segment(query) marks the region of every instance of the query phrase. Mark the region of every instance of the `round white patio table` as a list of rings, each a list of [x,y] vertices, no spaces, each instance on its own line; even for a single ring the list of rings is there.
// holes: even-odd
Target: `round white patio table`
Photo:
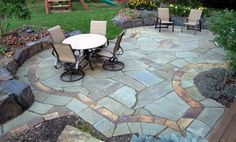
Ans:
[[[69,44],[73,47],[71,48],[77,50],[87,49],[96,48],[103,45],[107,42],[107,38],[104,36],[97,34],[81,34],[73,36],[67,38],[62,42],[64,43]]]
[[[90,65],[90,66],[93,71],[93,67],[92,67],[89,55],[89,49],[100,47],[100,46],[105,45],[106,41],[107,43],[107,38],[105,36],[97,34],[81,34],[73,36],[66,38],[63,42],[63,43],[71,45],[72,49],[77,50],[84,50],[86,60],[87,60]]]

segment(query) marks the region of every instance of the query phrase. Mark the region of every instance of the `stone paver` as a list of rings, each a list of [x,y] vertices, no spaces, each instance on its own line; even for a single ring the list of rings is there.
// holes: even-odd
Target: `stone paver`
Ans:
[[[131,71],[127,73],[129,75],[133,77],[141,83],[148,87],[152,86],[162,81],[163,81],[163,79],[157,76],[156,76],[153,74],[145,70],[141,70],[143,71]]]
[[[194,122],[190,125],[191,126],[187,128],[187,131],[191,132],[200,136],[205,137],[210,130],[211,128],[204,123],[198,120],[194,120]]]
[[[52,105],[51,105],[43,103],[37,102],[35,101],[29,109],[30,111],[35,112],[40,114],[44,114],[54,106]]]
[[[82,103],[76,99],[74,99],[65,106],[74,112],[79,115],[81,111],[88,107],[88,106]]]
[[[220,118],[224,111],[224,108],[205,108],[199,116],[198,119],[202,121],[203,122],[204,122],[209,126],[213,127],[219,118]]]
[[[132,134],[139,133],[137,134],[142,134],[142,132],[141,123],[137,122],[132,122],[128,123],[128,125]]]
[[[146,106],[145,108],[153,114],[157,116],[158,116],[170,119],[171,120],[176,120],[182,117],[183,115],[187,110],[190,106],[184,102],[177,96],[175,92],[171,92],[171,93],[160,99],[153,103]]]
[[[105,136],[110,137],[113,135],[113,132],[115,128],[115,124],[114,124],[105,118],[102,119],[93,125],[96,129],[105,135]]]
[[[4,133],[9,131],[13,129],[14,128],[16,128],[25,124],[31,121],[35,118],[39,117],[41,115],[37,114],[27,111],[24,112],[24,113],[17,117],[9,121],[8,121],[4,124],[3,125],[3,131]]]
[[[161,131],[165,128],[165,126],[157,124],[149,123],[141,123],[142,127],[142,133],[145,135],[155,135]]]
[[[19,79],[31,83],[36,102],[30,109],[18,117],[2,125],[5,132],[28,122],[33,118],[40,116],[46,113],[53,112],[58,116],[57,111],[72,111],[93,126],[107,137],[131,133],[135,133],[151,135],[163,135],[166,133],[176,132],[180,129],[184,131],[194,131],[202,136],[206,136],[208,132],[212,129],[224,111],[224,107],[216,102],[206,98],[200,94],[194,84],[193,79],[199,72],[208,70],[214,67],[211,63],[221,64],[225,62],[225,52],[221,49],[215,47],[210,41],[213,38],[211,33],[205,30],[194,35],[192,31],[181,33],[178,26],[173,33],[167,30],[160,33],[152,27],[141,27],[128,29],[122,40],[121,44],[124,50],[124,54],[119,56],[119,60],[125,63],[125,68],[121,71],[116,72],[104,71],[102,67],[102,62],[98,60],[92,60],[94,67],[93,71],[89,68],[84,69],[86,75],[82,80],[75,82],[61,82],[59,75],[63,72],[63,68],[59,69],[54,68],[55,57],[51,55],[51,49],[42,52],[27,60],[18,70],[16,75]],[[193,117],[182,118],[190,115]]]
[[[46,103],[54,105],[59,105],[64,106],[65,105],[73,99],[72,97],[60,96],[51,95],[43,102]]]
[[[135,90],[129,87],[125,86],[124,86],[120,88],[110,95],[110,97],[111,97],[119,102],[123,104],[129,108],[130,108],[135,104],[136,100],[136,94]]]
[[[101,119],[103,118],[100,114],[93,110],[89,108],[88,108],[84,110],[79,113],[78,115],[86,121],[93,125],[95,123]]]
[[[127,124],[125,123],[121,123],[123,124],[119,124],[117,125],[115,130],[113,136],[124,135],[125,134],[129,134],[130,132],[129,133],[129,128]]]

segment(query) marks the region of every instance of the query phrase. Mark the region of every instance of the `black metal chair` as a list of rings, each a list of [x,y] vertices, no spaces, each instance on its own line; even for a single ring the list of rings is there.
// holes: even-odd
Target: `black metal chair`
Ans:
[[[117,71],[122,70],[125,66],[126,65],[122,62],[118,61],[118,55],[122,55],[124,51],[120,45],[122,38],[125,33],[125,31],[123,31],[118,37],[116,41],[115,46],[112,48],[102,48],[98,53],[99,56],[107,57],[108,59],[104,61],[103,65],[103,69],[105,70],[112,71]]]
[[[82,58],[79,57],[81,56],[75,56],[70,45],[68,44],[63,44],[55,43],[51,45],[53,45],[53,48],[56,54],[57,59],[57,63],[58,62],[64,66],[64,68],[65,72],[64,72],[60,75],[60,79],[63,81],[68,82],[72,82],[77,81],[83,78],[84,76],[84,72],[83,72],[81,67],[80,66],[80,62]],[[54,66],[57,68],[57,65]]]

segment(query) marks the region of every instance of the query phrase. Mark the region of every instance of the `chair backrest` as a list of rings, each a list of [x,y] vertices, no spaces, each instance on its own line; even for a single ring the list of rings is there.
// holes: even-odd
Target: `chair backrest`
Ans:
[[[114,56],[121,47],[120,45],[123,35],[125,34],[125,30],[121,33],[120,34],[117,38],[113,52],[113,54]]]
[[[92,20],[90,23],[90,33],[95,34],[99,34],[105,36],[106,36],[107,22],[108,21],[96,21]]]
[[[76,63],[76,58],[74,54],[70,45],[68,44],[63,44],[53,43],[53,49],[55,50],[57,57],[60,62],[69,63]]]
[[[199,20],[200,20],[202,14],[202,10],[191,9],[190,12],[188,19],[190,21],[194,21],[195,22]]]
[[[54,43],[62,43],[62,42],[65,38],[65,36],[60,26],[58,25],[49,29],[48,30],[49,33]]]
[[[163,20],[169,20],[169,8],[158,8],[158,17]]]

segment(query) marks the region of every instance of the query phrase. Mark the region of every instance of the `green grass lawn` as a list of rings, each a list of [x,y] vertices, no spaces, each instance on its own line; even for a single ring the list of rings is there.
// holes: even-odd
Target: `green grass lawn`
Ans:
[[[111,21],[121,7],[113,7],[109,5],[101,3],[88,3],[89,9],[90,10],[84,10],[82,6],[79,2],[73,2],[73,11],[71,12],[50,13],[47,15],[45,11],[45,8],[44,3],[40,3],[34,4],[29,5],[31,9],[32,13],[31,15],[31,19],[23,21],[18,19],[11,20],[10,25],[10,29],[15,29],[24,25],[28,25],[48,28],[52,27],[56,25],[59,25],[67,32],[78,30],[82,31],[83,33],[87,33],[89,32],[90,22],[92,20],[104,20],[108,21],[107,30],[107,36],[110,40],[111,39],[115,38],[122,30],[123,29],[114,25],[113,25],[112,21]]]

